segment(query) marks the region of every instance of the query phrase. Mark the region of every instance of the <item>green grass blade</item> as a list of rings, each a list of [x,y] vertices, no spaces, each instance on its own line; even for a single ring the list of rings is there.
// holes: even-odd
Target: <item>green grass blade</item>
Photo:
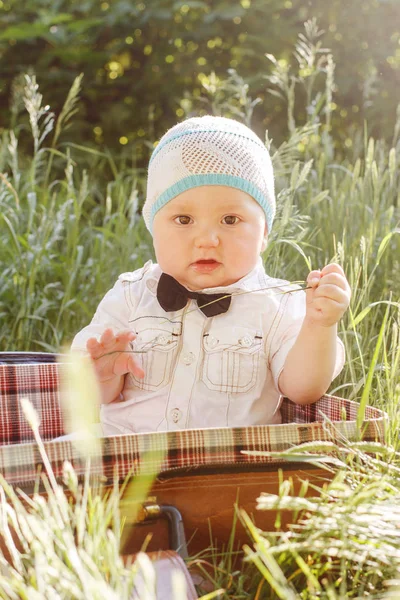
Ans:
[[[389,313],[389,305],[388,305],[381,325],[377,342],[369,369],[365,386],[362,395],[359,408],[358,409],[356,422],[358,430],[361,434],[361,427],[365,417],[365,412],[369,399],[375,369],[378,359],[383,340]]]

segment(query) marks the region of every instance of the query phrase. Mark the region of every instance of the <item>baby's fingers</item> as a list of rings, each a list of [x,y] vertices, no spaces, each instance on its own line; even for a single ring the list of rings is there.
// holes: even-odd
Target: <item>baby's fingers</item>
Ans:
[[[111,328],[107,328],[102,334],[99,341],[95,337],[87,339],[86,348],[90,355],[92,359],[96,360],[100,358],[111,350],[115,344],[115,337],[113,332]]]
[[[103,345],[98,342],[96,338],[92,338],[88,339],[86,344],[86,348],[92,358],[95,359],[100,358],[104,353],[104,349]]]
[[[134,332],[130,330],[123,330],[116,335],[115,340],[117,344],[125,346],[127,344],[132,341],[136,338],[136,336]]]
[[[319,270],[314,270],[309,273],[309,274],[307,278],[307,285],[312,287],[316,287],[318,285],[321,278],[321,271]]]
[[[106,354],[115,351],[124,349],[129,343],[134,340],[136,336],[131,330],[125,330],[118,332],[115,336],[112,329],[108,328],[102,333],[100,340],[100,346],[103,350],[103,354]]]
[[[106,351],[113,347],[115,344],[116,340],[116,336],[115,336],[113,331],[111,328],[107,328],[102,334],[100,338],[100,343]]]
[[[329,264],[325,266],[322,270],[322,275],[326,275],[330,273],[337,273],[345,277],[345,274],[343,268],[337,263],[329,263]]]
[[[314,299],[319,299],[324,298],[328,300],[332,300],[341,304],[348,304],[348,296],[345,290],[336,285],[330,284],[324,284],[319,286],[315,293]]]

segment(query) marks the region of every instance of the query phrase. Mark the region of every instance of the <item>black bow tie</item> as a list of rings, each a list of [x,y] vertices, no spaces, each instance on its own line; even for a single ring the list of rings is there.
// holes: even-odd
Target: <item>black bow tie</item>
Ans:
[[[210,317],[227,312],[231,302],[231,295],[226,293],[212,294],[206,294],[189,291],[171,276],[164,273],[160,277],[157,289],[157,298],[162,308],[168,312],[179,310],[186,306],[188,298],[195,299],[201,311],[208,317]]]

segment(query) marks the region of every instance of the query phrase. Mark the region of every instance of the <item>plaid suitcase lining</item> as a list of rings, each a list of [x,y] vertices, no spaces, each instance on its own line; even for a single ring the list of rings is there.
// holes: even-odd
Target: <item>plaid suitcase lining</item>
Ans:
[[[60,372],[59,365],[55,363],[51,364],[44,364],[0,364],[0,444],[18,443],[35,439],[33,433],[23,415],[20,403],[21,398],[28,397],[39,415],[41,423],[40,432],[42,439],[47,440],[62,435],[64,431],[62,419],[60,394],[59,390]]]
[[[313,405],[297,405],[284,398],[281,408],[283,424],[238,428],[215,428],[114,436],[101,439],[101,454],[92,459],[92,472],[105,477],[109,482],[116,476],[120,482],[129,474],[146,473],[166,473],[183,469],[212,466],[266,464],[278,461],[270,457],[244,455],[242,450],[283,451],[298,444],[319,440],[340,441],[357,439],[356,419],[358,404],[341,398],[326,395]],[[56,478],[61,481],[64,460],[69,460],[80,476],[84,474],[85,464],[76,447],[71,441],[48,442],[64,433],[61,413],[59,384],[60,374],[58,364],[0,364],[0,471],[10,484],[22,486],[31,485],[37,480],[38,468],[44,469],[43,462],[29,426],[26,422],[19,403],[21,397],[29,397],[38,412],[41,421],[40,432]],[[387,415],[379,409],[367,406],[363,434],[363,440],[383,441]],[[160,451],[164,456],[160,468],[159,455]]]

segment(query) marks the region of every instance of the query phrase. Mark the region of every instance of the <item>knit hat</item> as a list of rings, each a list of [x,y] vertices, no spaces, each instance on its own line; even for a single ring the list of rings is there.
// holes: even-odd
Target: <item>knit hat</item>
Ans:
[[[208,116],[190,118],[174,126],[166,132],[154,150],[149,163],[146,200],[143,209],[143,216],[147,227],[151,233],[154,216],[164,205],[181,193],[192,188],[207,185],[223,185],[239,189],[247,193],[257,201],[264,211],[268,229],[270,233],[275,213],[275,201],[273,171],[269,152],[258,136],[244,124],[232,119],[207,115]]]

